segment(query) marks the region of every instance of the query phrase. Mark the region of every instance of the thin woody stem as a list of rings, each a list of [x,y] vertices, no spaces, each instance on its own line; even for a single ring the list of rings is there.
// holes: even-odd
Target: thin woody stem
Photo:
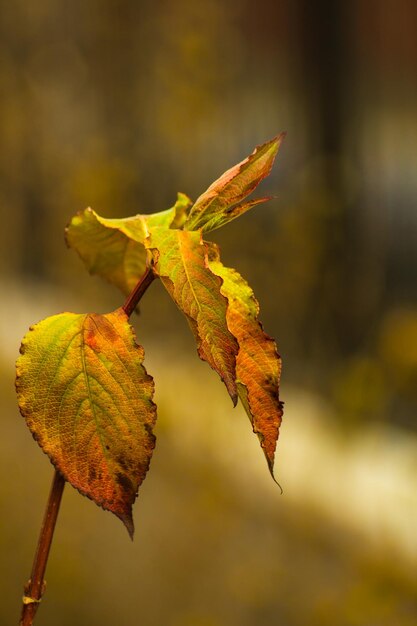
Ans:
[[[138,304],[143,295],[149,286],[155,278],[152,268],[148,266],[145,272],[131,293],[122,307],[128,317],[130,317]]]
[[[20,626],[31,626],[35,617],[45,589],[44,577],[61,501],[65,484],[65,479],[59,472],[55,471],[50,493],[40,533],[31,573],[31,577],[24,589],[23,603]],[[128,317],[130,317],[147,289],[156,277],[150,264],[122,307]]]
[[[25,588],[20,626],[31,626],[43,594],[45,586],[44,577],[50,549],[65,484],[65,480],[59,472],[55,471],[48,501],[40,533],[30,579]]]

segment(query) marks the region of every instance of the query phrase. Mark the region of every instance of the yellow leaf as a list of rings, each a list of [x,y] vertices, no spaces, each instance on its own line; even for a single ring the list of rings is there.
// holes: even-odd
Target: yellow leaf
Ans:
[[[196,340],[200,358],[208,362],[214,370],[218,372],[225,384],[234,403],[237,399],[235,376],[236,358],[238,347],[235,337],[229,331],[226,320],[227,301],[221,293],[221,280],[211,272],[208,266],[205,244],[201,241],[201,233],[177,230],[169,230],[162,228],[153,228],[146,244],[154,253],[156,261],[155,270],[180,310],[186,315]]]
[[[90,273],[99,275],[122,290],[124,294],[129,294],[146,269],[146,253],[144,245],[144,241],[153,227],[180,228],[186,219],[191,202],[189,198],[184,194],[179,193],[175,206],[165,211],[147,215],[138,215],[131,217],[119,219],[103,218],[90,208],[84,210],[73,217],[66,230],[66,239],[68,246],[76,250],[84,262]]]

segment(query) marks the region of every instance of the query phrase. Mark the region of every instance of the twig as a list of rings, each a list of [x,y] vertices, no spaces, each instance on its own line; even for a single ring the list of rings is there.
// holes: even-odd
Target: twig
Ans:
[[[51,489],[40,533],[31,573],[31,577],[25,587],[24,592],[20,626],[31,626],[42,598],[45,588],[44,577],[58,513],[66,480],[59,472],[55,471]],[[147,289],[156,277],[150,264],[122,307],[129,318]]]
[[[128,317],[130,317],[132,314],[143,295],[149,286],[155,278],[154,274],[151,267],[147,267],[145,272],[131,293],[122,307]]]
[[[42,525],[32,568],[31,577],[24,589],[23,604],[20,626],[31,626],[43,594],[45,587],[44,577],[50,549],[65,483],[63,476],[57,471],[55,471],[50,493]]]

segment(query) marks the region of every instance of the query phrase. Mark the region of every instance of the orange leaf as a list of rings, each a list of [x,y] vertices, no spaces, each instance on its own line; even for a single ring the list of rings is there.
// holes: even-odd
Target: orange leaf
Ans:
[[[265,333],[258,319],[259,306],[251,288],[235,269],[224,267],[220,261],[217,247],[210,244],[209,265],[213,272],[224,280],[220,291],[228,299],[227,320],[229,328],[239,343],[239,350],[236,361],[236,370],[238,394],[253,426],[253,431],[257,434],[264,452],[272,477],[276,444],[283,413],[282,404],[279,399],[279,383],[281,371],[281,362],[274,340]]]
[[[22,342],[21,355],[18,360],[16,385],[20,410],[36,440],[55,466],[74,487],[103,508],[112,512],[122,520],[131,536],[133,532],[132,505],[148,469],[155,441],[152,431],[156,418],[156,408],[152,401],[154,385],[143,366],[143,349],[135,343],[133,331],[123,310],[119,309],[107,315],[65,313],[50,317],[33,326]]]

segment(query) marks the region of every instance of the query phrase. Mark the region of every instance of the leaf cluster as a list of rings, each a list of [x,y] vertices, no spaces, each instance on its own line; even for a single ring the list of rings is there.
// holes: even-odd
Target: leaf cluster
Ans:
[[[220,375],[234,404],[240,399],[258,437],[272,475],[276,443],[282,418],[282,404],[279,399],[281,361],[274,341],[264,331],[258,319],[259,306],[251,288],[237,271],[222,264],[218,247],[204,239],[207,233],[224,225],[268,198],[246,199],[271,169],[284,135],[282,134],[255,149],[251,155],[224,173],[194,203],[184,194],[179,193],[175,205],[163,212],[120,219],[107,219],[88,208],[73,217],[66,230],[67,244],[79,254],[89,272],[101,276],[129,296],[124,306],[106,315],[64,313],[50,317],[33,326],[23,340],[17,366],[16,385],[20,410],[34,437],[60,473],[80,492],[119,517],[133,536],[132,505],[148,469],[155,443],[152,430],[156,420],[156,407],[153,401],[154,383],[143,366],[144,350],[136,341],[129,317],[149,283],[157,277],[187,320],[195,338],[199,356]]]

